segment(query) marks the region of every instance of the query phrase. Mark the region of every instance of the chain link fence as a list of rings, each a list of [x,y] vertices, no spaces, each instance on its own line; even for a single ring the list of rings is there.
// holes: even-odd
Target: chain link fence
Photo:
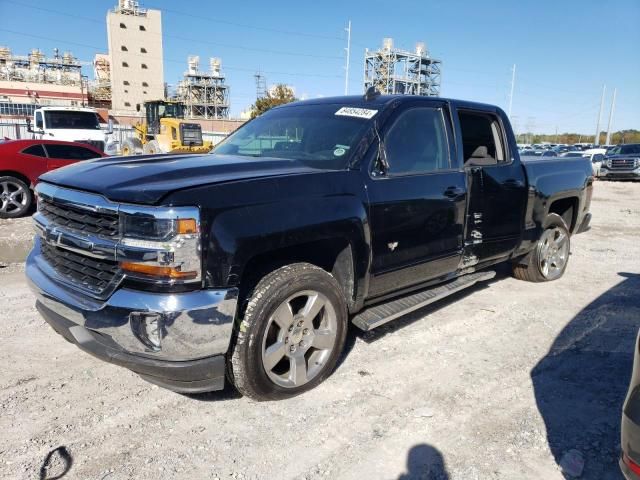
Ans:
[[[18,119],[0,120],[0,139],[29,139],[36,138],[33,133],[28,132],[26,120]],[[113,125],[113,133],[110,138],[108,144],[107,153],[115,154],[119,153],[119,149],[122,142],[134,136],[134,130],[132,126],[122,125]],[[218,132],[203,132],[203,141],[211,141],[214,146],[224,139],[229,134]],[[106,124],[101,126],[106,133],[108,127]]]

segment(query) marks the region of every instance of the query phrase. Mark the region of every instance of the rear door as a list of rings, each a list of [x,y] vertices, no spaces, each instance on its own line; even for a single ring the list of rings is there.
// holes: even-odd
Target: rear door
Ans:
[[[388,169],[380,169],[379,158],[374,159],[366,185],[369,198],[372,242],[372,263],[369,296],[373,297],[415,285],[456,271],[461,256],[466,193],[464,173],[455,166],[455,148],[449,139],[453,138],[449,116],[444,103],[416,101],[401,108],[385,124],[382,134]]]
[[[518,246],[521,237],[527,198],[527,191],[525,174],[521,164],[509,147],[506,119],[502,118],[499,111],[465,109],[457,109],[460,132],[458,136],[468,178],[469,202],[465,240],[466,249],[465,256],[467,265],[507,256]]]
[[[52,170],[58,168],[74,163],[78,161],[86,160],[100,157],[101,155],[88,148],[83,147],[79,145],[69,144],[56,144],[48,143],[44,145],[48,155],[48,170]]]

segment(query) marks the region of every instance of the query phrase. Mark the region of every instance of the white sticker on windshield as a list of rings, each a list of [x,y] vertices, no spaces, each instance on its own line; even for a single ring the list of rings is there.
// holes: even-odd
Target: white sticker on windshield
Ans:
[[[378,110],[360,108],[350,107],[341,107],[334,115],[341,116],[346,116],[359,118],[370,119],[374,117]]]

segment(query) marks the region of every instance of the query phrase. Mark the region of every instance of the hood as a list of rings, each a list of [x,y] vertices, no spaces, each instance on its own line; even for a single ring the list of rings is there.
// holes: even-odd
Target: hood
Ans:
[[[171,192],[195,186],[271,176],[291,175],[305,173],[318,173],[325,170],[313,169],[298,161],[272,158],[257,158],[208,154],[206,155],[155,155],[124,157],[110,157],[81,162],[47,173],[39,179],[59,186],[98,193],[113,201],[144,204],[155,204]]]

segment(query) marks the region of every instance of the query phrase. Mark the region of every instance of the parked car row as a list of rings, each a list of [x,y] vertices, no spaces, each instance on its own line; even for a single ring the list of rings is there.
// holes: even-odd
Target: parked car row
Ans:
[[[31,208],[34,197],[33,190],[41,174],[80,161],[108,156],[100,150],[88,144],[50,140],[0,140],[0,218],[15,218],[25,215]]]

